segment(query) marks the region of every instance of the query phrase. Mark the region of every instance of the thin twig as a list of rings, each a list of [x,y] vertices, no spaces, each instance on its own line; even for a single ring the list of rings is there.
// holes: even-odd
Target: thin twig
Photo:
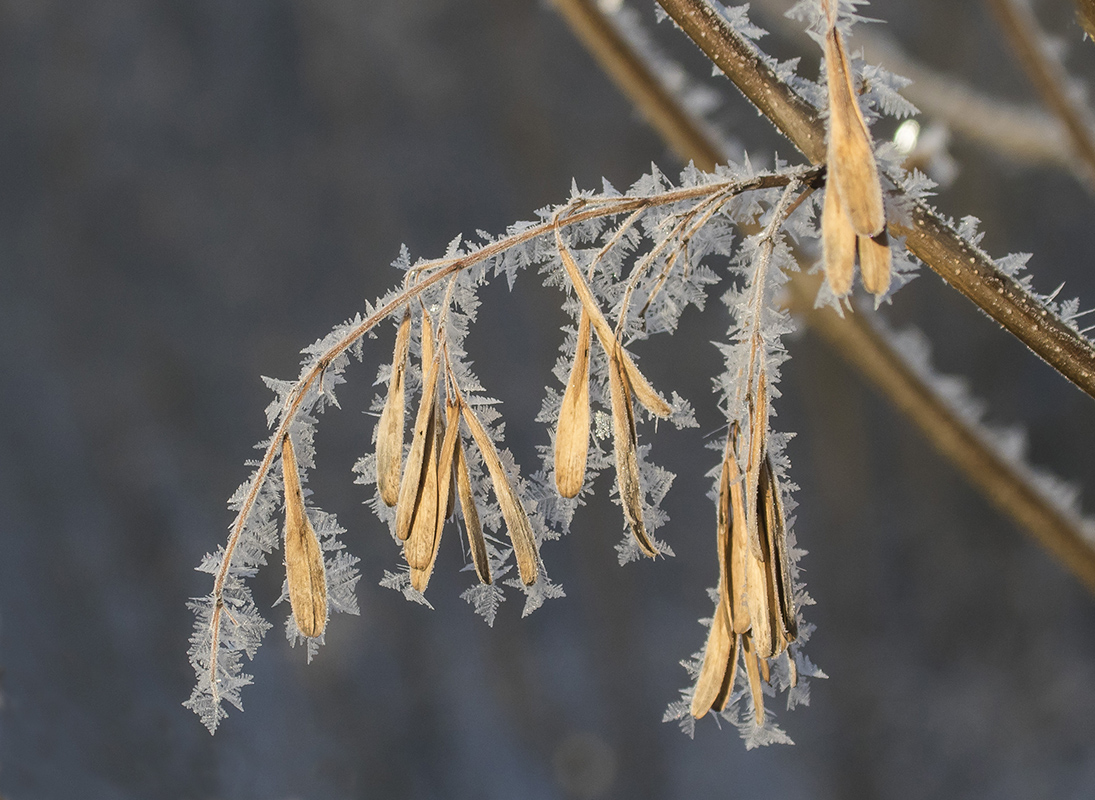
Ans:
[[[1019,283],[999,269],[986,253],[961,237],[955,229],[922,201],[913,203],[910,226],[891,221],[890,234],[904,237],[908,248],[953,287],[958,290],[1083,391],[1095,398],[1095,345],[1086,340]],[[812,163],[821,163],[826,157],[825,130],[818,110],[786,84],[758,54],[755,47],[732,28],[715,8],[703,0],[658,0],[664,9],[703,51]]]
[[[1095,174],[1095,127],[1089,110],[1068,93],[1065,88],[1070,79],[1062,64],[1048,53],[1037,21],[1029,7],[1013,0],[986,0],[997,19],[1031,82],[1042,97],[1045,104],[1064,124],[1076,155],[1081,159],[1089,175]]]

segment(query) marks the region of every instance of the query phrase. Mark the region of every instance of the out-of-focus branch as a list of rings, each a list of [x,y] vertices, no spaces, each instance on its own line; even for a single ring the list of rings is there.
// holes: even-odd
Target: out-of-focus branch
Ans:
[[[876,331],[858,315],[839,316],[830,310],[812,308],[818,282],[800,273],[790,282],[791,304],[815,331],[923,431],[930,442],[1000,509],[1011,516],[1083,582],[1095,591],[1095,551],[1073,519],[1039,493],[1015,466],[999,456],[975,427],[960,418]],[[607,71],[647,118],[668,141],[668,131],[683,131],[678,140],[701,143],[692,151],[686,149],[680,154],[699,165],[723,160],[717,146],[668,91],[641,86],[658,81],[609,20],[591,0],[556,0],[557,7],[570,9],[564,16],[577,28],[573,19],[581,19],[583,27],[576,31],[599,60],[611,61],[615,66]]]
[[[1059,60],[1050,54],[1036,19],[1028,6],[1013,0],[986,0],[1004,31],[1011,46],[1031,81],[1046,105],[1064,124],[1076,156],[1082,161],[1089,180],[1095,175],[1095,126],[1089,109],[1067,91],[1070,78]]]
[[[1095,0],[1076,0],[1077,14],[1078,21],[1084,29],[1088,36],[1095,40]]]
[[[947,404],[893,349],[863,314],[851,314],[842,319],[829,309],[814,309],[817,281],[795,280],[789,284],[793,309],[805,317],[811,328],[838,351],[846,361],[877,387],[902,413],[917,425],[936,450],[950,461],[1000,510],[1009,515],[1090,589],[1095,593],[1095,549],[1081,526],[1081,520],[1047,498],[1029,479],[1020,466],[1002,456],[978,428],[955,415]]]
[[[968,241],[921,200],[913,203],[910,224],[889,223],[890,234],[905,237],[907,247],[934,271],[1086,393],[1095,398],[1095,347],[1023,286],[1001,270],[987,254]],[[818,110],[786,84],[761,57],[755,47],[732,28],[715,8],[703,0],[658,0],[664,9],[728,78],[815,164],[825,160],[825,131]]]
[[[644,60],[631,47],[621,33],[601,11],[593,0],[553,0],[554,5],[602,68],[607,73],[669,146],[685,161],[692,160],[699,169],[711,172],[717,164],[725,161],[725,156],[699,124],[679,107],[672,95],[655,76]]]

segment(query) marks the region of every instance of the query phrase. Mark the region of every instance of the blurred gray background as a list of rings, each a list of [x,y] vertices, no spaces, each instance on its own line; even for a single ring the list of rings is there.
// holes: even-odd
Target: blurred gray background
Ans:
[[[688,679],[678,662],[701,647],[716,571],[705,434],[718,427],[709,380],[728,321],[721,304],[687,316],[678,336],[640,348],[654,384],[677,389],[698,407],[700,430],[658,433],[653,457],[678,473],[664,533],[678,557],[619,569],[613,548],[622,526],[606,491],[543,556],[568,594],[523,621],[513,598],[489,630],[458,596],[469,580],[450,538],[430,587],[431,612],[376,584],[400,557],[352,482],[351,464],[368,447],[374,420],[364,415],[390,336],[370,348],[320,428],[316,502],[340,515],[351,551],[362,558],[361,617],[336,617],[312,666],[274,628],[249,670],[256,680],[214,739],[181,703],[191,692],[186,598],[209,592],[209,579],[192,568],[226,538],[226,498],[244,478],[269,395],[258,376],[295,376],[298,351],[397,280],[389,265],[405,241],[415,255],[439,255],[457,232],[497,231],[579,187],[626,186],[656,162],[673,175],[679,165],[541,2],[346,0],[4,0],[0,7],[0,787],[3,798],[791,798],[1089,798],[1095,785],[1095,604],[1079,583],[968,487],[909,426],[809,333],[793,340],[776,425],[799,434],[789,447],[800,505],[797,527],[817,631],[807,653],[831,678],[813,683],[813,705],[778,717],[797,745],[746,753],[736,733],[705,721],[691,742],[660,716]],[[886,316],[927,332],[942,370],[966,374],[996,421],[1027,424],[1034,462],[1095,488],[1095,406],[928,272],[900,293]],[[1095,301],[1093,198],[1066,174],[1028,168],[954,140],[960,174],[938,203],[946,213],[982,217],[989,252],[1032,251],[1036,286]],[[483,318],[468,343],[490,392],[504,400],[510,444],[527,469],[547,434],[533,419],[559,343],[560,295],[529,276],[484,290]],[[888,0],[867,9],[917,58],[1012,101],[1036,101],[980,3]],[[793,150],[722,80],[719,120],[761,162]],[[1045,24],[1067,40],[1074,74],[1095,76],[1095,46],[1083,40],[1066,1],[1038,4]],[[657,37],[702,77],[710,72],[688,41],[663,23]],[[806,75],[816,76],[817,49],[773,36],[765,46],[784,57],[802,51]],[[276,600],[282,579],[272,567],[255,581],[260,606]]]

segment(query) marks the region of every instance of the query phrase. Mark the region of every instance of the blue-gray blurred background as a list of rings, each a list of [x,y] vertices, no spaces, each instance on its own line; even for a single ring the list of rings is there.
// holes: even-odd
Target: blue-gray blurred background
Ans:
[[[678,336],[639,348],[650,377],[694,401],[702,428],[658,433],[654,457],[678,473],[665,534],[677,558],[619,568],[614,553],[622,525],[605,485],[569,535],[542,554],[567,594],[523,621],[512,599],[489,630],[458,596],[470,579],[455,546],[443,547],[427,610],[376,584],[400,557],[352,482],[351,464],[368,447],[374,420],[364,414],[391,337],[373,343],[319,430],[316,502],[340,515],[351,551],[362,558],[361,617],[336,617],[312,666],[274,630],[250,667],[256,680],[214,738],[182,704],[191,691],[186,598],[209,592],[209,577],[192,568],[227,535],[225,500],[245,476],[269,396],[258,376],[295,376],[299,350],[391,285],[401,242],[416,255],[440,255],[457,232],[497,231],[579,187],[626,186],[656,162],[672,175],[680,165],[610,84],[550,8],[530,0],[2,0],[0,15],[0,791],[4,798],[752,798],[1086,798],[1095,786],[1095,604],[1082,586],[939,460],[919,434],[809,333],[792,340],[776,425],[799,434],[789,447],[800,505],[797,527],[817,631],[807,652],[831,677],[814,683],[812,705],[778,717],[797,745],[746,753],[736,733],[704,721],[692,742],[660,716],[688,679],[678,662],[701,647],[716,570],[705,436],[719,426],[709,382],[729,319],[719,303],[687,316]],[[886,316],[926,331],[943,371],[965,374],[997,422],[1026,424],[1034,462],[1095,488],[1095,406],[929,272],[901,292]],[[955,137],[949,149],[960,171],[937,202],[948,214],[981,216],[989,252],[1032,251],[1036,286],[1095,301],[1095,200],[1066,172],[1026,166]],[[482,318],[468,345],[490,392],[504,400],[509,443],[527,468],[548,433],[533,422],[560,338],[559,295],[530,276],[485,290]],[[1037,102],[981,4],[888,0],[866,10],[922,62],[1013,102]],[[724,104],[714,117],[761,163],[792,151],[726,81],[715,82]],[[1095,76],[1095,45],[1083,41],[1067,1],[1039,2],[1041,20],[1065,41],[1073,74]],[[817,47],[773,33],[766,46],[816,75]],[[679,33],[663,23],[657,37],[702,79],[711,71]],[[260,606],[276,600],[282,577],[271,567],[255,581]]]

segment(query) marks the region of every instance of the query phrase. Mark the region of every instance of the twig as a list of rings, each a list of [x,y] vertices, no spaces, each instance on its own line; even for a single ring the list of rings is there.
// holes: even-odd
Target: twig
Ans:
[[[1090,111],[1064,90],[1070,79],[1061,63],[1047,53],[1036,18],[1026,5],[1009,0],[986,0],[1001,26],[1026,73],[1048,108],[1061,119],[1069,135],[1073,150],[1085,165],[1088,176],[1095,174],[1095,136]]]
[[[1087,394],[1095,398],[1095,347],[1010,276],[999,270],[987,254],[969,242],[922,201],[913,203],[911,226],[890,222],[890,234],[905,237],[907,247],[933,270]],[[782,80],[757,54],[755,47],[729,26],[716,9],[703,0],[658,0],[665,10],[705,53],[812,163],[823,162],[826,154],[824,126],[817,110]]]

